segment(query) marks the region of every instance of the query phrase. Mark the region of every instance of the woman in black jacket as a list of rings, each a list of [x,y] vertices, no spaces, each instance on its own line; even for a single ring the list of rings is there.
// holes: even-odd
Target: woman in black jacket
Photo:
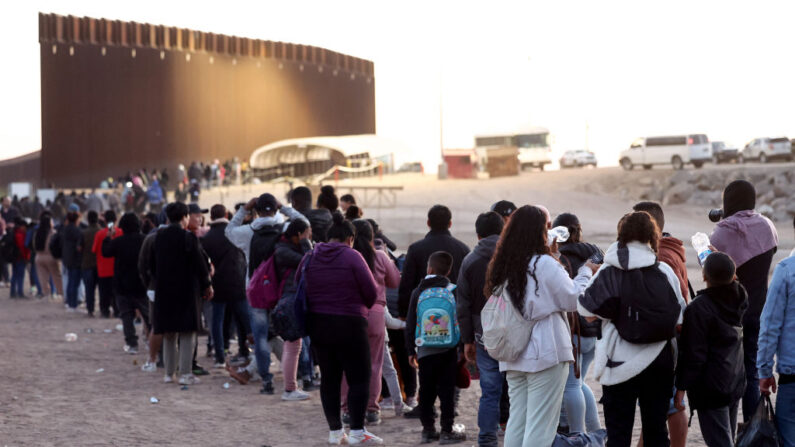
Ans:
[[[289,291],[295,289],[295,273],[301,261],[306,253],[312,250],[312,233],[311,226],[304,220],[297,219],[292,221],[276,245],[274,255],[274,259],[279,277],[284,283],[284,290]],[[282,356],[282,366],[285,386],[285,390],[282,399],[289,401],[304,400],[309,398],[309,394],[298,389],[297,385],[296,376],[303,344],[302,339],[292,341],[285,341]],[[307,374],[303,374],[304,383],[311,383],[311,371]]]
[[[146,296],[146,290],[140,278],[138,267],[138,258],[145,236],[140,232],[141,222],[134,213],[125,213],[120,220],[119,227],[123,232],[122,236],[114,239],[115,229],[108,231],[107,235],[102,244],[102,256],[114,258],[114,275],[113,282],[117,305],[122,321],[126,345],[124,350],[131,354],[137,354],[138,340],[134,326],[135,310],[139,310],[148,330],[150,324],[149,319],[148,302]]]
[[[581,433],[597,431],[601,428],[596,401],[592,391],[585,380],[590,365],[594,359],[596,339],[601,336],[601,321],[588,322],[576,313],[570,313],[569,320],[573,331],[572,342],[577,354],[576,365],[579,370],[579,374],[575,374],[575,363],[570,366],[569,376],[564,389],[563,406],[565,417],[561,416],[561,425],[568,428],[568,433]],[[563,213],[556,217],[553,223],[553,227],[564,226],[569,230],[569,238],[559,245],[560,261],[569,274],[571,278],[575,277],[580,267],[593,257],[603,257],[603,253],[597,246],[583,241],[581,225],[576,215],[569,213]]]
[[[211,330],[215,356],[215,368],[223,368],[225,364],[225,347],[229,342],[225,340],[223,328],[227,308],[236,316],[235,321],[243,324],[243,329],[247,337],[251,334],[250,319],[246,297],[246,274],[247,266],[244,253],[227,238],[224,233],[228,223],[226,217],[226,208],[222,205],[214,205],[211,211],[210,229],[205,236],[200,239],[203,248],[209,257],[215,269],[212,279],[212,283],[215,295],[212,301],[212,315]],[[245,341],[240,339],[241,345]]]

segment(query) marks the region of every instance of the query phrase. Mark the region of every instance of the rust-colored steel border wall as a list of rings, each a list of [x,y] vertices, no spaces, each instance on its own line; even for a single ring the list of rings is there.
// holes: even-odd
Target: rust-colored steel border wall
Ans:
[[[91,186],[102,179],[142,168],[173,168],[179,163],[238,157],[245,160],[258,147],[281,139],[328,135],[346,135],[375,133],[374,63],[313,46],[257,40],[156,25],[49,14],[39,14],[41,65],[42,134],[41,183],[64,187]]]

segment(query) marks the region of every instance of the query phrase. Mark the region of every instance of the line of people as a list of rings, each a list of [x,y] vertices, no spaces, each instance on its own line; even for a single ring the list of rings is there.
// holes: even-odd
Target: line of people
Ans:
[[[397,416],[420,419],[420,443],[454,444],[467,440],[465,429],[455,422],[459,397],[470,370],[477,370],[481,390],[477,442],[481,446],[519,446],[551,445],[557,434],[598,434],[611,446],[630,446],[636,410],[640,406],[643,446],[685,446],[687,439],[687,405],[698,417],[703,438],[709,447],[734,445],[739,407],[747,423],[755,412],[762,394],[777,392],[777,423],[783,446],[795,446],[795,259],[791,256],[777,266],[768,291],[768,275],[779,240],[772,222],[755,212],[756,189],[747,181],[734,181],[724,190],[724,216],[711,235],[712,252],[701,262],[706,289],[696,293],[688,281],[684,243],[666,232],[663,208],[655,202],[640,202],[618,222],[616,241],[605,250],[584,241],[580,220],[570,212],[552,218],[547,208],[501,201],[477,217],[474,227],[478,242],[473,250],[451,235],[452,212],[441,204],[429,208],[426,235],[396,259],[393,244],[374,221],[366,219],[352,196],[338,200],[332,187],[323,187],[313,207],[312,192],[304,186],[290,191],[286,206],[268,192],[237,206],[234,214],[218,203],[209,210],[173,201],[144,230],[138,214],[125,212],[117,226],[115,212],[88,212],[84,229],[78,209],[70,209],[63,224],[55,226],[46,211],[31,232],[19,221],[13,230],[15,272],[31,243],[43,282],[61,294],[59,258],[65,267],[67,309],[77,309],[77,286],[83,281],[88,315],[94,312],[93,282],[100,285],[100,313],[108,317],[111,309],[123,322],[126,353],[139,352],[135,318],[142,319],[149,358],[141,369],[151,373],[165,367],[164,382],[193,386],[206,371],[197,364],[198,334],[208,326],[208,355],[242,385],[259,377],[262,394],[274,394],[271,354],[279,358],[284,378],[283,401],[307,400],[318,385],[331,444],[379,445],[385,442],[366,428],[382,423],[382,412],[389,407]],[[529,334],[507,334],[527,341],[510,359],[487,343],[493,327],[484,328],[484,312],[495,312],[487,303],[502,298],[532,327]],[[291,337],[273,319],[279,303],[298,294],[306,296],[305,336]],[[595,396],[585,379],[591,368],[602,389],[605,431],[600,420]],[[234,357],[227,351],[235,334],[240,352]],[[552,228],[565,227],[568,237],[562,242]]]

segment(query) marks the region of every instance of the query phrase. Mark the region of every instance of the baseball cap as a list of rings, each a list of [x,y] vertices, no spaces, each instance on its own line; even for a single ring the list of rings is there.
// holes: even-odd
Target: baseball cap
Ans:
[[[492,205],[491,210],[499,214],[504,217],[509,217],[517,208],[515,204],[506,200],[502,200],[497,202]]]
[[[204,214],[208,212],[208,209],[203,209],[199,207],[196,203],[189,203],[188,208],[189,214]]]
[[[80,209],[78,205],[74,203],[71,203],[68,208],[68,212],[73,213],[79,213],[80,211]]]
[[[277,209],[277,200],[271,193],[265,193],[260,195],[258,199],[255,207],[257,211],[273,211]]]

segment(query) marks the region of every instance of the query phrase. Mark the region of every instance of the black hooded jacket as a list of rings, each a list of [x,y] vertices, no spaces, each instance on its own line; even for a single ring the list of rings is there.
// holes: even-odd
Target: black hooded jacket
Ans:
[[[713,287],[700,291],[695,299],[685,310],[679,346],[679,359],[677,363],[676,388],[687,391],[692,409],[713,409],[731,404],[742,397],[745,387],[745,380],[742,325],[743,315],[748,308],[748,298],[745,289],[736,281],[726,285]]]
[[[299,209],[295,209],[305,216],[309,222],[312,229],[312,241],[316,243],[319,242],[328,242],[327,232],[333,224],[331,212],[327,208],[307,209]]]
[[[593,256],[597,254],[604,256],[604,253],[596,245],[583,242],[574,242],[570,243],[565,243],[559,246],[560,261],[569,274],[572,279],[576,277],[579,269]],[[587,322],[584,317],[579,317],[580,332],[580,336],[585,337],[601,337],[601,321]]]
[[[462,263],[457,282],[457,312],[462,342],[466,344],[474,343],[478,335],[482,335],[482,327],[480,317],[480,313],[489,298],[484,293],[488,265],[495,251],[499,235],[493,235],[479,240],[473,251],[466,255]]]

